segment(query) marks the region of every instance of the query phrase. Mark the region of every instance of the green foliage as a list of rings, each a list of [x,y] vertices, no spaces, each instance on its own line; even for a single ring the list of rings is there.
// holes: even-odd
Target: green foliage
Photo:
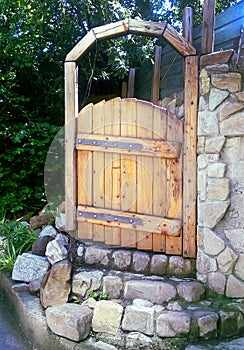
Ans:
[[[33,243],[37,240],[38,236],[34,231],[29,229],[20,222],[14,221],[10,221],[3,219],[0,223],[0,270],[8,271],[12,270],[17,257],[19,255],[30,250]]]
[[[88,297],[93,298],[96,300],[106,300],[108,297],[108,293],[103,291],[94,291],[90,289],[88,292]]]

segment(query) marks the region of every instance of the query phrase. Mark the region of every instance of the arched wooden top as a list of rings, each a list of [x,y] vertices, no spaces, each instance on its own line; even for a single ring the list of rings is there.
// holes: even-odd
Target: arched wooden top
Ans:
[[[90,30],[76,45],[67,55],[65,61],[68,62],[77,62],[97,41],[115,37],[123,35],[133,34],[150,36],[155,37],[159,37],[161,36],[165,38],[171,46],[172,46],[181,54],[185,57],[197,54],[196,53],[196,49],[186,41],[186,39],[182,36],[174,29],[168,24],[157,22],[144,21],[144,20],[127,19],[127,20],[120,21],[97,27]]]

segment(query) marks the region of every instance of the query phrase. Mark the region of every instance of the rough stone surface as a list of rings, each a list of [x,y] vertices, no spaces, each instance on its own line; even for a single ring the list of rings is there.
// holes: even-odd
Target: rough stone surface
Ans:
[[[215,232],[205,227],[203,237],[202,239],[204,252],[209,255],[218,255],[225,247],[225,242],[219,237],[215,234]]]
[[[220,153],[224,145],[225,141],[225,137],[223,136],[217,136],[215,137],[211,137],[206,139],[205,150],[206,153],[209,154],[216,154]]]
[[[215,110],[215,108],[221,104],[229,95],[229,93],[230,92],[221,90],[214,88],[212,88],[209,95],[209,107],[211,111]]]
[[[18,281],[29,282],[34,279],[39,278],[43,278],[47,272],[50,266],[50,264],[47,259],[46,257],[43,257],[36,255],[28,253],[22,253],[24,254],[18,256],[16,262],[15,262],[12,274],[12,279]]]
[[[75,304],[63,304],[50,307],[46,310],[46,315],[47,323],[52,332],[58,335],[72,340],[77,342],[85,339],[88,335],[91,329],[91,323],[93,312],[89,307],[83,306]]]
[[[132,262],[134,271],[137,272],[143,272],[147,270],[149,265],[150,259],[150,258],[148,254],[144,252],[140,252],[138,251],[133,253],[133,258]]]
[[[217,328],[217,322],[219,317],[217,313],[211,312],[202,311],[198,311],[194,313],[194,315],[197,321],[199,328],[199,334],[201,337],[208,338],[213,338],[216,336]]]
[[[88,291],[90,290],[95,291],[99,289],[101,285],[102,281],[103,273],[100,271],[85,271],[77,273],[73,277],[72,286],[72,290],[74,294],[81,298],[84,298],[88,296]]]
[[[52,214],[44,214],[40,215],[34,216],[30,219],[30,226],[33,230],[49,224],[50,220],[52,220],[53,216]]]
[[[198,127],[198,135],[201,136],[207,135],[212,136],[217,135],[219,131],[218,122],[218,118],[217,113],[216,111],[210,112],[212,111],[199,111],[198,116],[199,120]]]
[[[168,269],[169,274],[180,276],[187,275],[192,271],[192,268],[190,259],[184,259],[183,257],[179,256],[172,256],[169,258],[169,262]]]
[[[153,303],[157,304],[161,304],[166,301],[173,299],[176,295],[176,288],[172,284],[163,282],[146,280],[142,281],[132,280],[125,283],[125,289],[124,293],[125,299],[134,300],[132,299],[138,298],[145,299]]]
[[[210,79],[206,70],[204,69],[203,68],[200,74],[200,91],[201,95],[206,95],[210,90]]]
[[[135,331],[143,333],[147,335],[153,335],[154,331],[154,314],[155,312],[153,308],[147,307],[141,307],[133,305],[129,305],[131,306],[126,307],[122,323],[122,329],[128,331]]]
[[[209,202],[199,203],[198,220],[199,225],[205,227],[203,226],[210,228],[214,228],[217,224],[223,217],[230,203],[228,200],[226,201],[219,201]]]
[[[110,261],[109,256],[111,254],[111,250],[95,246],[95,245],[91,246],[86,248],[85,257],[85,262],[88,264],[99,264],[104,266],[108,266]]]
[[[115,270],[116,268],[120,270],[124,270],[128,269],[131,263],[131,253],[130,251],[122,250],[118,250],[114,252],[112,256],[114,261],[114,266]]]
[[[220,332],[222,336],[227,337],[233,336],[237,334],[238,334],[239,326],[239,312],[227,311],[220,310],[219,314],[220,320]]]
[[[56,229],[51,225],[46,225],[48,226],[45,226],[42,230],[39,235],[40,237],[45,236],[49,236],[56,237],[57,233]]]
[[[65,231],[66,225],[66,217],[65,213],[59,213],[59,215],[55,217],[55,227],[60,231]]]
[[[241,253],[240,256],[239,256],[235,266],[234,271],[237,277],[238,277],[242,280],[244,281],[244,253]]]
[[[126,345],[125,349],[151,349],[153,346],[153,339],[139,332],[130,332],[127,337],[126,340]]]
[[[163,275],[166,273],[167,269],[168,262],[168,258],[167,256],[162,254],[157,254],[159,255],[154,255],[151,260],[150,272],[153,274],[159,275]]]
[[[222,295],[224,295],[226,282],[226,277],[223,273],[219,272],[212,272],[208,274],[208,283],[209,287],[219,294]]]
[[[205,274],[209,272],[213,272],[217,270],[217,266],[216,259],[210,257],[206,254],[203,253],[199,248],[197,256],[197,271],[201,274]]]
[[[211,77],[211,81],[214,86],[220,89],[224,90],[228,90],[232,93],[239,92],[241,89],[241,75],[238,73],[226,73],[224,74],[213,74]]]
[[[46,249],[47,245],[50,241],[54,240],[54,237],[48,236],[44,236],[40,237],[33,243],[32,248],[32,254],[38,255],[41,256],[45,256]]]
[[[207,180],[206,171],[204,170],[198,170],[197,176],[198,186],[198,196],[199,200],[204,201],[206,200],[206,196],[207,188],[206,189]]]
[[[102,341],[99,341],[95,343],[94,344],[95,349],[100,350],[117,350],[117,347],[114,346],[110,344],[106,343]]]
[[[46,255],[50,263],[53,264],[59,261],[63,260],[67,258],[68,252],[67,248],[65,246],[62,241],[55,239],[47,244],[46,251]]]
[[[233,268],[234,264],[237,259],[237,256],[233,250],[228,247],[217,257],[217,261],[219,269],[222,273],[226,274],[230,274]]]
[[[223,120],[220,125],[220,130],[223,135],[228,136],[240,136],[244,134],[244,113],[242,112],[234,114],[227,119]]]
[[[239,111],[244,108],[244,107],[243,103],[239,103],[227,102],[221,106],[219,114],[219,118],[221,121],[232,114],[233,114]]]
[[[228,228],[230,229],[225,229],[224,232],[226,236],[229,240],[230,241],[232,246],[236,251],[240,252],[244,252],[244,246],[243,233],[243,229],[241,228]],[[237,213],[235,210],[234,213],[235,216],[239,214],[240,216],[240,212],[238,207]],[[236,207],[237,209],[237,206]]]
[[[196,282],[180,282],[177,288],[177,291],[180,297],[186,301],[191,302],[199,301],[203,295],[205,291],[205,290],[204,286],[200,283]]]
[[[36,278],[35,278],[30,281],[29,285],[29,289],[31,293],[36,293],[40,291],[41,287],[44,277],[45,276],[41,276]]]
[[[103,291],[108,293],[108,298],[111,299],[116,299],[121,297],[123,290],[123,283],[120,277],[114,276],[105,276],[103,279]]]
[[[118,331],[120,324],[122,316],[123,311],[123,307],[117,303],[116,303],[112,301],[108,301],[102,300],[103,301],[98,301],[94,310],[94,313],[92,321],[92,327],[95,332],[103,332],[115,335]]]
[[[213,178],[223,178],[225,176],[226,170],[226,164],[224,163],[210,163],[208,167],[208,177]]]
[[[159,337],[177,337],[181,336],[186,335],[189,333],[190,329],[190,317],[187,313],[183,312],[181,312],[163,311],[156,321],[156,331]]]
[[[232,275],[230,275],[227,280],[226,289],[226,295],[227,297],[238,298],[243,298],[244,296],[244,282],[241,281],[236,278]]]
[[[229,180],[225,178],[221,179],[215,179],[209,180],[208,185],[208,198],[211,200],[221,200],[225,201],[228,198],[229,194]]]
[[[71,288],[69,281],[71,277],[72,264],[68,260],[63,260],[53,264],[50,272],[44,279],[40,291],[40,299],[43,306],[45,308],[56,305],[66,303],[68,299]]]

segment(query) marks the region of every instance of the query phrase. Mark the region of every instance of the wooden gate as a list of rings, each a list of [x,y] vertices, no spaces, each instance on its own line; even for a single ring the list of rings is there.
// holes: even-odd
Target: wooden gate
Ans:
[[[175,254],[181,254],[182,247],[182,122],[175,116],[164,109],[151,103],[134,99],[123,99],[117,98],[107,102],[103,101],[95,105],[91,104],[82,109],[78,116],[76,144],[77,153],[78,197],[77,217],[78,223],[78,239],[89,239],[123,247],[131,247]]]

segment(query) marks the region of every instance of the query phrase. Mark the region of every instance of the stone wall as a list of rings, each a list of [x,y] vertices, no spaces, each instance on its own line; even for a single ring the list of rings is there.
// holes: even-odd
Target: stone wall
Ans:
[[[198,243],[197,266],[197,278],[208,285],[212,289],[219,293],[228,297],[244,297],[244,211],[243,200],[244,178],[244,91],[241,91],[241,75],[231,66],[233,51],[229,50],[202,56],[200,62],[200,89],[198,123]]]

